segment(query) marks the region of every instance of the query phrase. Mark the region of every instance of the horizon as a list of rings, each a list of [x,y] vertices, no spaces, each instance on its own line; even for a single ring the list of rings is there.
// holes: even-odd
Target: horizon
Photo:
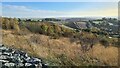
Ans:
[[[40,18],[38,19],[50,18],[62,19],[75,18],[87,18],[96,19],[109,18],[114,18],[118,19],[118,17],[103,17],[105,16],[101,17],[11,17],[3,16],[1,17],[8,18],[19,18],[23,19],[21,18],[26,19],[24,18],[29,19],[36,18],[34,19]]]
[[[116,2],[3,2],[2,5],[2,16],[4,17],[19,18],[56,18],[69,17],[76,18],[83,17],[81,18],[88,17],[101,17],[99,18],[104,17],[108,17],[117,18],[118,16],[118,6]]]

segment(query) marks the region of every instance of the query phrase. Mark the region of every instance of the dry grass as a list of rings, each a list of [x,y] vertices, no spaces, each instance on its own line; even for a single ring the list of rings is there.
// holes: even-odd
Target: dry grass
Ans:
[[[103,62],[103,63],[108,64],[112,66],[117,66],[118,64],[118,48],[110,46],[106,48],[103,46],[99,44],[97,45],[92,49],[93,51],[92,52],[92,56],[98,59]]]
[[[76,44],[76,42],[71,42],[69,38],[64,38],[62,37],[58,39],[50,39],[50,37],[48,36],[37,34],[28,34],[23,36],[12,34],[12,32],[10,31],[3,31],[3,43],[9,46],[9,47],[13,47],[19,49],[21,49],[35,56],[37,56],[45,59],[51,62],[52,65],[109,65],[113,66],[117,65],[118,55],[118,49],[117,47],[113,47],[111,46],[107,48],[103,48],[105,47],[100,45],[101,44],[97,44],[93,47],[94,48],[88,51],[89,52],[83,53],[81,50],[81,46],[80,44]]]

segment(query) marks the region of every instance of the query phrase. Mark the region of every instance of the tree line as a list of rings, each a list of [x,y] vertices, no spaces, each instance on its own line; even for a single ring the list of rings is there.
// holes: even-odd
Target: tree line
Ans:
[[[12,19],[14,18],[0,18],[1,22],[0,23],[2,27],[2,29],[9,30],[7,29],[16,30],[18,33],[20,29],[19,28],[19,23],[17,19],[16,18]]]

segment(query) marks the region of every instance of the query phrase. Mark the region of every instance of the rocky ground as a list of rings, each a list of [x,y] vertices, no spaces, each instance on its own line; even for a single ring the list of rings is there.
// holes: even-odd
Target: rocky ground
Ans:
[[[37,58],[30,56],[26,53],[25,52],[14,49],[9,48],[4,46],[5,45],[0,44],[0,68],[10,68],[8,67],[22,68],[20,67],[24,68],[28,67],[29,68],[42,68],[46,67],[46,64],[43,63],[41,58]]]

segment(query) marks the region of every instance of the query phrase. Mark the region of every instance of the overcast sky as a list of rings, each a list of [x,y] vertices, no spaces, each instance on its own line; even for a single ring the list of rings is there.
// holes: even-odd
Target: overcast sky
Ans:
[[[2,16],[11,17],[35,17],[39,18],[48,17],[117,17],[118,13],[118,3],[116,2],[3,2],[2,5]]]

